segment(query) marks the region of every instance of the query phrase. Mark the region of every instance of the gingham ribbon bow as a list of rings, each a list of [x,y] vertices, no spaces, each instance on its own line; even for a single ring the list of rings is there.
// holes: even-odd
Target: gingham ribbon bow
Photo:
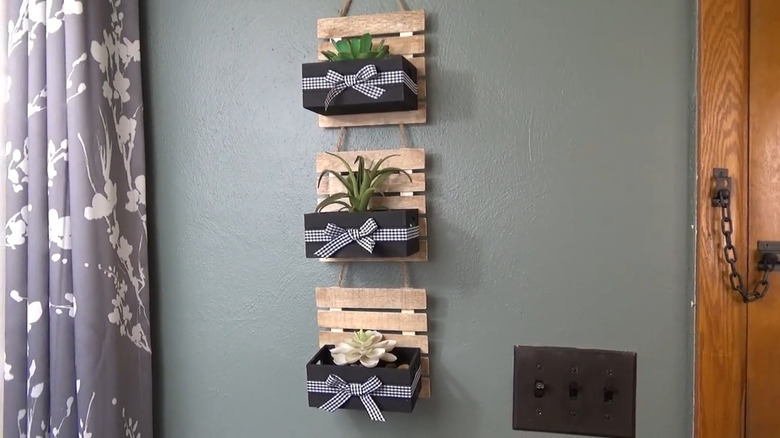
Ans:
[[[375,245],[375,240],[370,236],[379,228],[376,222],[373,218],[369,218],[359,229],[344,229],[332,223],[328,223],[325,230],[325,233],[329,239],[328,243],[313,254],[323,259],[329,257],[342,248],[354,241],[371,254]]]
[[[380,410],[371,396],[371,394],[381,387],[382,383],[377,376],[373,376],[363,384],[355,383],[348,383],[338,376],[331,374],[325,382],[328,386],[338,390],[339,392],[319,408],[329,412],[334,412],[350,399],[351,397],[355,396],[359,397],[369,415],[372,420],[384,422],[385,420]]]
[[[378,74],[377,69],[375,65],[366,65],[353,75],[344,75],[329,69],[324,80],[332,87],[325,99],[325,109],[326,111],[334,98],[347,88],[352,88],[373,99],[378,99],[386,90],[368,82]]]

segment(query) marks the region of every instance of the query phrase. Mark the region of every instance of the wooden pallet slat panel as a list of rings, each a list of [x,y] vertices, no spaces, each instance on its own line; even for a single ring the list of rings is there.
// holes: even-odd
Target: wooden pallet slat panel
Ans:
[[[354,329],[370,327],[380,331],[386,330],[393,331],[427,331],[427,315],[423,313],[417,313],[371,312],[345,311],[318,310],[318,326],[325,328],[333,328]]]
[[[430,378],[428,377],[424,377],[420,380],[422,380],[422,385],[420,393],[419,398],[427,399],[430,398],[431,394],[431,387]]]
[[[428,262],[428,246],[426,240],[420,240],[420,244],[418,253],[407,257],[398,257],[376,258],[367,257],[365,258],[352,258],[348,259],[338,258],[324,258],[318,259],[322,262],[331,263],[358,262]]]
[[[389,53],[395,55],[416,55],[425,53],[425,35],[411,35],[413,36],[395,37],[384,37],[372,38],[375,45],[384,39],[385,45],[389,46]],[[321,53],[324,51],[336,51],[332,42],[328,41],[318,43],[318,60],[323,61],[328,59]]]
[[[425,102],[419,102],[418,110],[381,113],[358,114],[350,115],[328,116],[319,115],[319,126],[323,128],[358,127],[359,126],[376,126],[406,124],[424,124],[427,120],[427,111]]]
[[[412,181],[405,175],[390,175],[385,182],[379,187],[382,192],[387,193],[412,192],[425,192],[425,173],[414,173],[410,175]],[[334,177],[326,176],[321,180],[317,190],[317,194],[323,197],[344,191],[344,186],[339,180]]]
[[[395,34],[405,32],[419,32],[425,30],[425,16],[423,10],[406,11],[347,17],[324,18],[317,21],[317,38],[326,39],[359,36],[365,33],[376,35]]]
[[[427,82],[425,78],[418,78],[417,82],[418,86],[418,100],[425,100],[427,97]]]
[[[351,337],[356,327],[382,331],[386,339],[396,341],[396,347],[420,348],[422,355],[420,364],[422,375],[420,398],[430,398],[430,366],[428,335],[416,333],[427,331],[427,313],[414,313],[414,310],[424,310],[427,306],[427,293],[424,289],[404,288],[360,288],[318,287],[316,291],[316,305],[320,308],[335,309],[329,310],[319,309],[317,315],[320,329],[318,342],[320,346],[335,345]],[[393,309],[401,312],[365,311],[369,309]],[[387,330],[404,333],[386,333]]]
[[[421,349],[422,354],[429,354],[429,343],[427,335],[413,335],[415,336],[387,333],[383,333],[383,338],[390,340],[395,340],[399,347],[417,348]],[[325,345],[335,345],[347,339],[351,336],[351,331],[340,332],[322,331],[319,334],[319,346],[321,347]]]
[[[378,309],[401,309],[418,310],[427,308],[426,289],[403,288],[399,289],[360,288],[320,287],[315,290],[317,307],[335,308]]]
[[[413,196],[390,196],[386,197],[378,196],[373,197],[370,205],[372,209],[380,208],[395,209],[418,209],[421,215],[426,213],[426,197],[423,195],[415,195]],[[330,212],[339,211],[343,206],[336,204],[332,204],[325,207],[320,211],[325,212]]]
[[[407,59],[417,68],[418,82],[422,78],[426,76],[426,58],[421,56],[409,57],[407,55]]]
[[[420,217],[419,219],[419,223],[420,237],[423,238],[427,237],[427,217]]]
[[[375,161],[391,155],[398,155],[388,159],[381,167],[396,167],[409,170],[424,170],[425,166],[425,150],[421,148],[405,148],[403,149],[377,150],[353,151],[341,151],[337,154],[351,165],[359,155],[371,161]],[[318,174],[327,169],[333,170],[339,172],[346,172],[346,167],[338,158],[326,153],[316,153],[316,171]]]

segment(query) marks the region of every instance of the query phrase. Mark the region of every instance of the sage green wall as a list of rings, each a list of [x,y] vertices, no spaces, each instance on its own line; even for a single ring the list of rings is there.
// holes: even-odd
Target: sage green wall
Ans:
[[[410,142],[427,150],[429,161],[431,262],[411,267],[412,285],[428,289],[433,398],[420,402],[413,415],[387,413],[388,424],[372,424],[363,412],[324,413],[306,406],[303,365],[316,349],[314,287],[334,285],[338,267],[303,258],[302,214],[313,209],[315,152],[334,148],[338,132],[318,129],[315,115],[300,108],[300,64],[314,58],[316,18],[336,15],[340,1],[170,0],[144,2],[145,58],[151,189],[158,437],[488,437],[542,436],[511,431],[512,346],[518,343],[635,350],[639,353],[638,437],[690,437],[692,404],[691,215],[690,155],[693,133],[695,1],[691,0],[406,0],[410,8],[424,8],[428,13],[429,124],[409,129]],[[348,285],[399,286],[398,266],[357,265],[347,275]],[[382,148],[398,146],[398,129],[393,127],[351,130],[347,148]],[[395,1],[355,0],[353,14],[394,10]]]

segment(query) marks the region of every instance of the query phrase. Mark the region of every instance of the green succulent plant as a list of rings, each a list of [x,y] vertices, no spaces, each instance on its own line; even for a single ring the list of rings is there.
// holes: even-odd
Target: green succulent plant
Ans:
[[[322,54],[330,61],[361,60],[382,58],[389,55],[389,47],[384,44],[384,39],[375,47],[373,47],[372,38],[371,34],[367,33],[360,37],[356,37],[348,39],[343,39],[333,42],[335,48],[337,52],[329,51],[323,51]]]
[[[354,170],[339,154],[327,153],[337,158],[346,166],[346,175],[334,170],[326,169],[320,175],[318,181],[318,187],[324,177],[329,174],[337,178],[347,191],[333,194],[322,200],[317,206],[315,211],[320,213],[323,208],[334,204],[342,206],[341,211],[358,212],[367,211],[373,195],[377,194],[384,195],[380,188],[390,175],[404,174],[412,181],[411,177],[407,171],[394,167],[380,168],[386,160],[397,155],[389,155],[379,160],[375,163],[367,162],[363,156],[358,156],[355,161],[358,168]]]

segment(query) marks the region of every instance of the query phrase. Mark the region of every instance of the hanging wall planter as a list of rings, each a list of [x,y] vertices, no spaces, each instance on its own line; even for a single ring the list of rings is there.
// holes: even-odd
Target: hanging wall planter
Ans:
[[[361,331],[354,334],[354,338],[338,345],[324,345],[306,365],[308,402],[309,406],[332,412],[338,409],[355,409],[367,411],[372,420],[385,421],[382,412],[412,412],[421,391],[422,374],[420,348],[394,348],[395,341],[382,340],[382,335],[373,331]]]
[[[389,55],[389,49],[383,41],[376,45],[372,43],[371,35],[366,34],[361,37],[347,38],[333,42],[336,53],[332,51],[322,51],[329,61],[303,64],[302,69],[303,107],[322,115],[342,115],[416,110],[418,106],[417,68],[404,57],[399,55]]]
[[[371,161],[359,154],[351,165],[341,155],[326,153],[335,159],[338,165],[321,171],[318,185],[322,185],[323,179],[335,189],[321,200],[315,212],[304,216],[306,256],[310,258],[406,257],[417,253],[420,247],[419,210],[410,208],[389,210],[381,204],[386,192],[398,186],[399,182],[414,183],[411,173],[399,168],[386,166],[387,161],[401,155],[393,154]]]

